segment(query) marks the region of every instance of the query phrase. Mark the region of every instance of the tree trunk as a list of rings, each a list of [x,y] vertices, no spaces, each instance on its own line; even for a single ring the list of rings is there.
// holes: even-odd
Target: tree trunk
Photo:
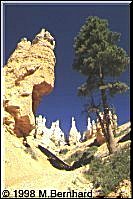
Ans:
[[[109,116],[109,107],[107,103],[106,90],[102,89],[101,90],[102,105],[103,107],[103,120],[102,120],[99,115],[99,117],[100,124],[102,128],[103,134],[104,134],[107,145],[108,151],[109,149],[109,154],[111,154],[115,152],[116,150],[116,143],[114,137],[113,132],[111,128],[111,120]],[[104,84],[104,75],[102,69],[102,68],[99,64],[99,74],[101,85],[102,87]],[[98,113],[96,114],[100,115]]]
[[[108,136],[107,146],[110,154],[113,154],[116,150],[116,144],[113,133],[110,123],[107,128],[107,138]]]
[[[106,141],[108,149],[110,154],[114,153],[116,150],[116,143],[114,138],[113,131],[111,127],[111,120],[109,116],[109,109],[107,103],[106,95],[105,90],[101,90],[101,94],[103,107],[104,111],[103,122],[99,117],[100,121],[100,124],[102,128]]]

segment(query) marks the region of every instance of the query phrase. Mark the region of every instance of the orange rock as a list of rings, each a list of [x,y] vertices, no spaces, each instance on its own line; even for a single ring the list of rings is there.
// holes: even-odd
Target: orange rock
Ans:
[[[20,43],[18,43],[15,50],[8,60],[7,65],[5,65],[3,70],[5,79],[3,84],[4,88],[4,111],[9,114],[9,120],[5,113],[6,117],[4,121],[7,125],[7,121],[10,120],[10,117],[13,117],[15,125],[14,129],[14,133],[19,137],[24,135],[28,135],[31,131],[31,130],[35,128],[35,119],[34,115],[38,106],[43,95],[49,94],[52,90],[54,86],[55,75],[54,72],[55,60],[55,56],[53,50],[55,46],[55,43],[53,38],[48,31],[42,29],[40,33],[36,36],[32,43],[25,38],[22,39]]]

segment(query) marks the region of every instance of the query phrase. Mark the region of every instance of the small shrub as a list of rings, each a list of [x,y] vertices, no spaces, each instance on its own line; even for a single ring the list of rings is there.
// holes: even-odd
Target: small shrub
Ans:
[[[74,152],[76,153],[73,153],[68,159],[64,160],[69,164],[73,162],[78,161],[80,159],[82,158],[80,157],[84,157],[84,159],[88,158],[89,156],[94,155],[95,151],[96,152],[98,148],[97,146],[94,146],[90,147],[91,148],[84,150],[86,151],[79,151],[81,150]]]
[[[28,154],[30,154],[32,159],[37,160],[37,158],[35,153],[31,148],[28,148],[24,149],[24,152]]]
[[[61,149],[59,153],[60,154],[66,155],[65,154],[69,151],[66,147],[66,149]]]
[[[104,195],[106,195],[110,192],[115,190],[115,188],[122,180],[126,179],[130,179],[130,152],[129,148],[125,148],[127,149],[122,149],[121,151],[117,152],[112,156],[103,161],[101,158],[96,158],[91,161],[90,165],[90,169],[84,173],[85,177],[91,181],[94,185],[95,188],[98,188],[100,185],[102,189]]]
[[[130,127],[126,128],[128,129],[123,130],[119,133],[114,136],[114,137],[118,137],[125,134],[130,132]]]
[[[82,151],[77,151],[70,156],[70,157],[65,160],[67,162],[65,163],[71,164],[72,162],[76,161],[81,158],[81,157],[83,153]]]
[[[94,154],[98,149],[98,146],[93,146],[88,149],[89,152]]]

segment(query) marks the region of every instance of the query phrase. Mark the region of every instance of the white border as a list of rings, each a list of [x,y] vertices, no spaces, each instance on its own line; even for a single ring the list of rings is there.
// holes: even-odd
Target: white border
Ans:
[[[57,4],[55,3],[60,4],[86,4],[84,3],[91,4],[104,4],[106,3],[111,4],[109,3],[114,4],[118,4],[122,3],[125,4],[129,4],[133,1],[2,1],[3,5],[5,2],[5,4],[9,4],[18,3],[16,4],[24,3],[29,4],[27,3],[31,4],[35,4],[34,3],[38,4],[42,3],[45,4],[49,3],[47,4]]]
[[[3,17],[4,12],[3,11],[3,2],[1,2],[1,189],[3,190],[4,187],[5,189],[5,182],[4,184],[5,178],[5,170],[4,161],[5,161],[4,157],[5,153],[4,152],[5,148],[4,144],[5,142],[4,136],[3,121],[3,95],[4,93],[2,83],[4,78],[3,77],[3,71],[2,69],[4,62],[3,63],[4,57],[4,38],[3,21],[4,18]],[[2,198],[2,195],[1,196]]]
[[[4,51],[4,37],[3,22],[4,18],[3,5],[6,4],[16,4],[14,5],[21,4],[55,4],[53,5],[57,4],[61,5],[62,4],[69,4],[67,5],[73,4],[77,5],[82,4],[113,4],[129,4],[133,1],[1,1],[1,72],[1,94],[3,94],[4,93],[2,83],[4,78],[3,77],[3,72],[2,68],[4,63],[4,54],[6,54],[2,51]],[[4,187],[5,189],[4,176],[5,178],[4,172],[5,174],[5,168],[3,164],[4,162],[4,153],[3,153],[5,149],[4,142],[4,136],[3,119],[3,111],[1,113],[1,185],[2,191]],[[3,99],[3,95],[1,95],[1,110],[3,110]],[[2,198],[2,195],[1,196]]]

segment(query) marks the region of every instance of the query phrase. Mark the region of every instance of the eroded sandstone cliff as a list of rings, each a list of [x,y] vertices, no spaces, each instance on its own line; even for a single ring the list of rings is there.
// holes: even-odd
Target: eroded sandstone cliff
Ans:
[[[4,98],[4,125],[10,132],[15,134],[19,137],[25,136],[29,134],[35,127],[35,119],[34,115],[37,108],[43,95],[49,94],[52,90],[54,86],[55,75],[54,74],[55,58],[54,51],[55,43],[54,39],[49,32],[42,29],[40,33],[36,35],[32,43],[25,38],[21,39],[20,43],[18,43],[15,50],[8,60],[6,65],[4,67]]]

